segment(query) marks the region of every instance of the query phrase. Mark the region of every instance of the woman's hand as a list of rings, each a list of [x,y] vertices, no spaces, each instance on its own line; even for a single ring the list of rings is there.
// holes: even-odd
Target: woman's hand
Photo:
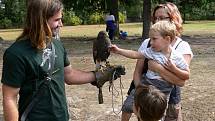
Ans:
[[[176,69],[177,68],[175,64],[173,63],[171,59],[168,59],[164,65],[163,64],[164,68],[165,68],[170,71],[172,71]]]
[[[149,60],[148,63],[148,69],[157,73],[165,80],[173,84],[180,86],[184,86],[185,82],[186,81],[177,76],[173,73],[165,68],[160,64],[153,60]]]

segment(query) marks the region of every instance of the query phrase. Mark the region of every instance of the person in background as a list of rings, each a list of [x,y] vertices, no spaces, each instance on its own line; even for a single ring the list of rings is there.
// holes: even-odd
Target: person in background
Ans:
[[[170,95],[170,97],[167,111],[165,119],[165,121],[182,121],[181,104],[180,102],[181,100],[180,94],[181,96],[180,87],[176,85],[179,83],[182,83],[177,80],[181,80],[176,74],[172,73],[156,62],[152,60],[151,60],[146,64],[145,65],[143,60],[139,59],[136,64],[135,70],[133,75],[134,85],[137,86],[139,85],[141,80],[142,80],[144,69],[142,68],[147,68],[146,66],[148,65],[148,67],[150,70],[158,72],[163,79],[167,80],[172,81],[173,85],[174,83],[175,85]],[[180,13],[176,5],[172,3],[168,2],[164,4],[160,4],[154,8],[153,14],[152,17],[152,22],[155,23],[161,20],[163,20],[172,21],[176,26],[177,31],[177,35],[176,39],[173,40],[171,44],[173,48],[174,49],[178,52],[182,54],[184,58],[188,65],[190,64],[191,60],[192,60],[193,54],[190,47],[188,43],[184,41],[180,38],[183,29],[182,25],[183,21],[181,17]],[[121,121],[129,121],[130,117],[133,112],[131,108],[132,102],[133,101],[131,101],[129,106],[123,105],[122,112]],[[150,46],[150,39],[145,39],[147,40],[144,40],[139,49],[139,51],[143,50]],[[134,88],[130,87],[128,92],[131,92]],[[183,79],[183,83],[184,82],[188,79]],[[125,103],[127,100],[126,98]]]
[[[147,86],[139,85],[136,89],[135,91],[134,98],[133,110],[135,115],[137,116],[138,120],[139,121],[158,121],[164,116],[167,105],[166,95],[156,88],[154,86],[150,85]]]
[[[29,0],[27,4],[27,13],[25,26],[21,35],[17,39],[5,52],[3,58],[3,71],[1,80],[2,84],[3,106],[4,117],[5,121],[68,121],[69,119],[65,90],[65,83],[69,85],[76,84],[82,84],[94,82],[98,82],[100,80],[109,81],[103,77],[109,75],[113,76],[114,69],[111,68],[101,72],[97,71],[83,71],[72,68],[63,45],[59,38],[59,31],[62,26],[62,16],[63,6],[60,0]],[[99,76],[95,76],[99,74]]]
[[[113,14],[113,12],[110,12],[108,16],[107,14],[105,18],[106,28],[106,33],[107,31],[110,39],[110,40],[114,40],[114,36],[116,28],[115,18]]]

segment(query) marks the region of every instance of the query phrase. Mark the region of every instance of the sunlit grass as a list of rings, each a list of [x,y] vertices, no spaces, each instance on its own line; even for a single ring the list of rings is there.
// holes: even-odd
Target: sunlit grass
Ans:
[[[187,23],[183,25],[184,29],[184,30],[183,34],[190,35],[200,35],[211,36],[215,36],[215,21],[187,21],[189,22],[185,22]]]
[[[105,32],[106,26],[103,24],[99,24],[101,25],[88,25],[70,26],[64,26],[61,30],[61,37],[96,37],[99,31],[104,30]],[[215,21],[186,21],[186,24],[183,25],[184,29],[183,35],[198,35],[215,36]],[[141,36],[142,34],[142,23],[128,23],[124,24],[120,24],[120,30],[122,30],[128,32],[128,35],[131,36]],[[22,29],[0,29],[0,37],[1,37],[5,40],[14,40],[19,36],[22,31]]]
[[[0,37],[1,37],[5,40],[14,40],[21,34],[22,30],[23,29],[0,29]]]
[[[78,37],[82,36],[83,38],[83,36],[90,37],[96,37],[98,33],[98,32],[103,30],[104,31],[106,30],[106,26],[103,24],[101,25],[87,25],[73,26],[69,26],[63,27],[62,31],[61,32],[61,36],[64,37]],[[140,23],[129,23],[125,24],[120,24],[120,30],[122,30],[128,32],[130,36],[141,36],[142,30],[142,24]]]

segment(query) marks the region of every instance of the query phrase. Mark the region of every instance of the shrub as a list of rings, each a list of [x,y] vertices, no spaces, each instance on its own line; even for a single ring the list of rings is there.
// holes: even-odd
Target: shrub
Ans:
[[[0,28],[4,29],[12,27],[12,21],[11,20],[7,18],[4,18],[0,20]]]
[[[125,15],[120,12],[119,13],[119,23],[125,23],[126,17],[126,15]]]
[[[77,16],[72,16],[70,20],[70,24],[74,26],[76,25],[80,25],[82,22],[82,20]]]
[[[64,11],[64,15],[63,20],[64,25],[73,25],[71,26],[79,25],[83,22],[82,21],[79,17],[75,15],[75,11],[74,13],[71,9],[70,11]]]
[[[104,19],[103,14],[96,12],[91,15],[89,17],[88,23],[91,24],[99,24],[104,23]]]

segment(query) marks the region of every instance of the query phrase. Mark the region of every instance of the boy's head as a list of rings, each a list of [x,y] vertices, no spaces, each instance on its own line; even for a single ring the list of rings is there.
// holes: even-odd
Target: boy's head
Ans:
[[[167,21],[159,21],[157,22],[151,26],[149,33],[150,40],[151,44],[151,47],[156,51],[161,51],[165,48],[169,46],[174,39],[175,39],[177,31],[176,28],[175,24],[171,22]]]
[[[134,106],[133,108],[134,112],[141,121],[157,121],[162,118],[165,112],[166,106],[167,106],[167,102],[165,94],[161,92],[161,91],[157,89],[153,86],[151,85],[147,85],[149,86],[140,86],[136,88],[136,90],[134,98]]]

